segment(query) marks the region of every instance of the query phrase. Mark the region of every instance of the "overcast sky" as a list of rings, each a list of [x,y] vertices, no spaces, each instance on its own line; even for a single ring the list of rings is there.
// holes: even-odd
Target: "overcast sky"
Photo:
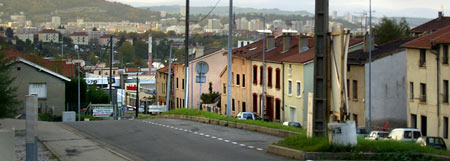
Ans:
[[[378,17],[386,16],[393,17],[416,17],[435,18],[437,15],[437,11],[441,11],[441,6],[443,6],[445,15],[450,15],[450,0],[372,0],[372,7],[375,12],[374,15]],[[234,0],[234,6],[257,8],[277,8],[283,10],[288,10],[293,11],[304,10],[314,13],[314,0]],[[341,16],[347,12],[357,15],[357,12],[361,12],[369,9],[369,0],[330,0],[330,11],[338,11],[338,16]],[[134,6],[148,6],[171,5],[185,5],[186,1],[184,0],[108,0],[111,1],[115,1],[120,2]],[[218,0],[190,0],[191,6],[213,6]],[[228,6],[230,0],[220,0],[219,6]]]

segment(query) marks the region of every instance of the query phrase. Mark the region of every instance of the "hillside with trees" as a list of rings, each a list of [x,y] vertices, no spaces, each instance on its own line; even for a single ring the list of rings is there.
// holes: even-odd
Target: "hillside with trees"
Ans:
[[[77,18],[82,18],[86,21],[100,21],[105,22],[120,21],[143,22],[151,20],[155,20],[159,18],[159,12],[154,12],[147,9],[139,9],[131,6],[116,2],[111,2],[104,0],[0,0],[0,10],[4,13],[0,18],[5,20],[10,18],[10,15],[20,14],[22,11],[28,20],[32,20],[34,23],[47,22],[51,21],[51,16],[60,16],[63,23],[70,21],[76,21]]]

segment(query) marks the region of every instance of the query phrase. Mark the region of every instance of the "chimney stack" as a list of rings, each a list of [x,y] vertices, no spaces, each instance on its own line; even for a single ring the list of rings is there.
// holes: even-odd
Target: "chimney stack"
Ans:
[[[444,11],[439,11],[438,13],[438,17],[439,19],[444,17],[443,12]]]
[[[299,49],[299,53],[305,52],[305,51],[309,50],[308,40],[308,36],[301,34],[300,33],[299,39],[299,43],[298,47]]]
[[[275,36],[271,35],[269,35],[268,37],[267,35],[266,42],[266,50],[267,50],[271,49],[275,47]]]
[[[283,36],[283,52],[288,51],[290,49],[291,35],[288,33],[284,33]]]
[[[148,68],[149,72],[148,70],[148,75],[152,75],[152,66],[153,68],[152,63],[153,63],[152,58],[152,31],[150,28],[149,32],[148,43]]]

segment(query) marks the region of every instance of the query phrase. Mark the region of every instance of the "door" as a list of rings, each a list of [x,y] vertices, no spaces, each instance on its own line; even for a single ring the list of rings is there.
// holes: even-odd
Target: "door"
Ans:
[[[273,106],[274,101],[273,103],[273,98],[269,97],[266,97],[266,105],[267,103],[266,107],[267,107],[265,111],[266,111],[265,115],[271,122],[273,119],[273,112],[274,104]]]
[[[295,119],[296,113],[296,108],[294,107],[290,107],[290,120],[288,121],[292,122],[296,122],[296,117]]]
[[[275,114],[275,119],[279,121],[280,119],[281,107],[281,103],[280,99],[277,98],[275,101],[275,110],[276,116]]]
[[[425,116],[421,116],[421,132],[423,136],[427,136],[427,117]]]
[[[253,112],[258,112],[258,109],[257,111],[258,107],[257,95],[254,93],[253,96]]]

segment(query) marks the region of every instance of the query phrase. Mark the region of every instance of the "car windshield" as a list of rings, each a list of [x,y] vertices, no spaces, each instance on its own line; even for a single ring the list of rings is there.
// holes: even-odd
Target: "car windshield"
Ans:
[[[389,134],[390,133],[378,133],[379,137],[387,138]]]

